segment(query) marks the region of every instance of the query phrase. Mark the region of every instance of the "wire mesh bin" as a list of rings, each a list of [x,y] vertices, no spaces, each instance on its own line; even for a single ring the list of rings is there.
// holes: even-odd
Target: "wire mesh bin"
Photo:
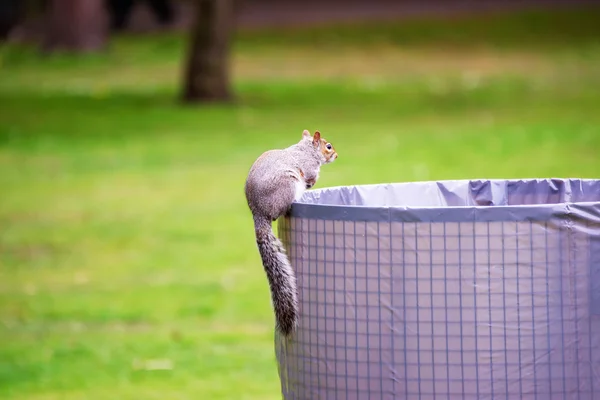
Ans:
[[[276,335],[276,352],[283,396],[286,400],[303,399],[600,399],[600,181],[543,179],[511,181],[447,181],[329,188],[309,191],[279,223],[279,232],[297,276],[300,311],[299,329],[288,339]]]

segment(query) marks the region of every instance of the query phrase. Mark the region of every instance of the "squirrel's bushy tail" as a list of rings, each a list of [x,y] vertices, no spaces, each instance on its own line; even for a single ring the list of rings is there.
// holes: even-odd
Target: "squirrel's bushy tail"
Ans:
[[[298,317],[298,306],[295,275],[287,256],[284,248],[281,242],[273,233],[271,223],[268,219],[256,215],[254,219],[257,245],[261,256],[264,269],[268,279],[276,321],[276,327],[283,335],[287,336],[296,328]]]

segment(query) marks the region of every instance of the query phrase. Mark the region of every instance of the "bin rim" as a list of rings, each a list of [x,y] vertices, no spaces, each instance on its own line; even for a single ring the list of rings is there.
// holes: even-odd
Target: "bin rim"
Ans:
[[[428,181],[416,181],[328,187],[306,191],[300,200],[293,203],[288,215],[292,217],[348,221],[452,222],[503,221],[557,221],[577,218],[600,223],[600,179],[584,178],[531,178],[527,179],[471,179]],[[429,195],[436,195],[440,201],[458,201],[466,204],[419,205],[415,204],[402,205],[372,204],[374,205],[351,204],[355,200],[368,203],[367,196],[385,195],[388,191],[415,190],[420,188],[430,190]],[[518,195],[558,196],[565,201],[522,204],[508,204],[508,195],[512,189]],[[540,190],[531,192],[531,188]]]

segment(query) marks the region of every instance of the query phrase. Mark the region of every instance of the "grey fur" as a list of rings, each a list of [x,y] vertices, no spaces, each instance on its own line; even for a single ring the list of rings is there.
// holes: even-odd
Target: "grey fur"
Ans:
[[[321,142],[314,140],[306,130],[301,141],[287,148],[267,151],[256,160],[249,171],[245,186],[245,193],[248,205],[253,215],[257,245],[269,283],[277,330],[287,337],[296,329],[299,314],[295,274],[282,244],[272,231],[271,223],[288,212],[293,202],[298,199],[304,190],[313,186],[318,179],[321,165],[328,162],[321,150]]]

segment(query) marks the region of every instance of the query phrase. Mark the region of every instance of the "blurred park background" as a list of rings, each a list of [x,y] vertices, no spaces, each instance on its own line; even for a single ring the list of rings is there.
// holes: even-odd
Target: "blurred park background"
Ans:
[[[268,288],[254,240],[252,222],[242,191],[252,161],[266,149],[286,147],[299,140],[302,129],[318,130],[337,147],[340,159],[323,170],[317,187],[407,181],[447,179],[561,177],[598,178],[600,171],[600,7],[589,1],[356,1],[192,0],[163,4],[139,1],[130,6],[98,0],[8,1],[3,1],[0,64],[0,399],[279,399],[280,392],[273,345],[273,318]]]

